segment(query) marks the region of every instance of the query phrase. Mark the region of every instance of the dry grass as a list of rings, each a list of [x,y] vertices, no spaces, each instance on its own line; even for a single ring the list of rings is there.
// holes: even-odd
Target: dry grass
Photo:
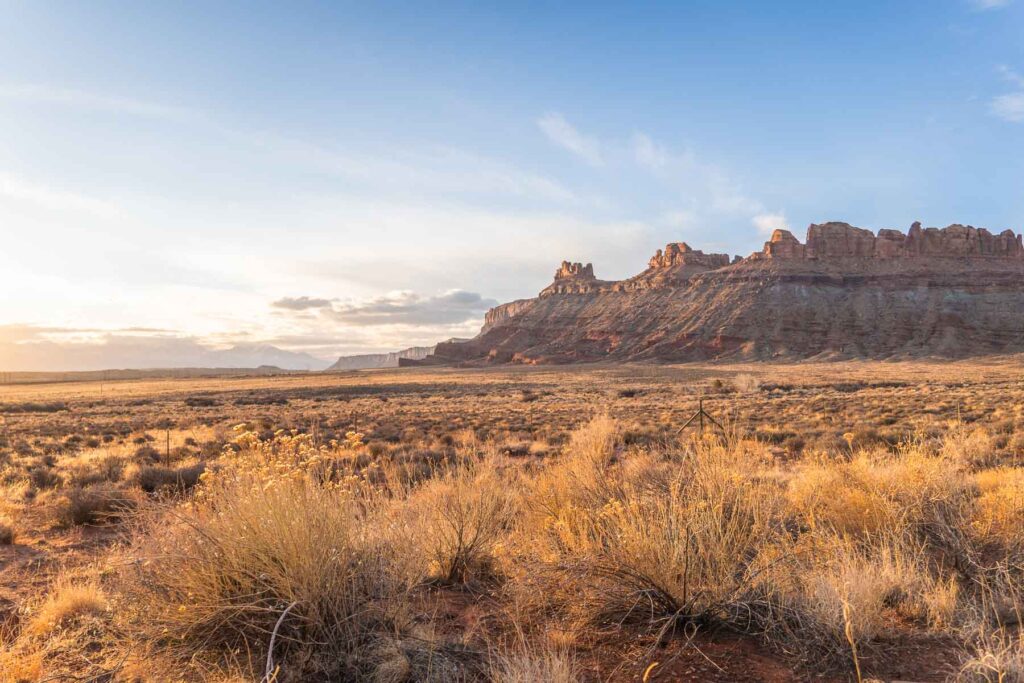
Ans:
[[[101,613],[108,608],[107,596],[95,581],[79,582],[66,578],[60,578],[52,587],[47,598],[33,613],[25,629],[27,634],[38,637],[46,635],[75,619],[87,615]]]
[[[140,398],[124,394],[109,405],[69,395],[58,412],[12,412],[0,449],[0,529],[18,527],[18,546],[0,548],[0,575],[23,591],[8,610],[0,588],[0,641],[17,659],[0,659],[6,676],[31,681],[71,673],[111,679],[261,680],[270,653],[274,680],[471,681],[586,681],[641,677],[654,652],[673,651],[654,671],[665,680],[688,678],[671,663],[726,631],[768,653],[744,659],[707,680],[729,680],[773,657],[795,671],[852,675],[854,650],[864,677],[897,678],[893,663],[922,650],[962,681],[1018,681],[1022,651],[1017,630],[1024,610],[1024,472],[1016,448],[1024,446],[1024,412],[994,399],[1017,389],[1005,379],[994,389],[979,378],[970,398],[932,395],[913,416],[898,402],[909,394],[899,382],[932,382],[928,367],[919,380],[853,375],[840,381],[789,375],[790,386],[756,368],[716,371],[668,369],[633,369],[490,374],[460,385],[453,375],[366,374],[358,396],[346,384],[305,387],[287,378],[228,389],[226,379],[180,408],[173,430],[157,430],[151,417],[179,401],[168,386]],[[686,381],[739,412],[727,437],[673,434],[694,405],[671,394]],[[94,568],[45,582],[61,566]],[[148,417],[128,426],[127,401]],[[34,566],[47,573],[31,581]]]
[[[519,543],[536,553],[535,562],[553,573],[547,594],[557,598],[581,620],[604,627],[629,621],[664,627],[682,626],[688,622],[727,619],[748,596],[752,575],[758,571],[762,550],[781,529],[778,486],[757,476],[766,463],[760,448],[697,441],[678,458],[660,459],[645,455],[609,468],[604,463],[608,444],[599,439],[573,439],[566,459],[550,468],[538,479],[538,512],[520,532]],[[608,434],[608,427],[599,421],[581,431]],[[573,451],[578,442],[586,447]]]
[[[271,450],[253,446],[217,475],[209,477],[200,496],[188,507],[154,511],[139,535],[139,556],[146,559],[137,584],[145,605],[146,623],[152,638],[170,632],[187,652],[266,644],[283,612],[290,610],[283,627],[279,656],[287,661],[287,652],[300,650],[313,660],[304,665],[324,677],[349,676],[368,670],[360,657],[388,629],[387,625],[405,587],[397,579],[389,552],[367,523],[364,502],[353,482],[323,482],[312,472],[318,454],[305,451],[302,442],[291,441]]]
[[[491,467],[485,465],[450,469],[413,490],[405,503],[405,531],[396,541],[418,555],[420,575],[451,583],[467,583],[475,579],[485,578],[493,572],[493,558],[496,544],[504,537],[518,509],[517,482],[502,477]]]
[[[1024,680],[1024,640],[1023,636],[1010,637],[1004,634],[990,636],[981,640],[971,651],[955,679],[962,683],[1013,683]]]
[[[492,683],[534,683],[540,681],[548,683],[578,683],[581,679],[581,673],[573,655],[561,649],[523,645],[518,648],[496,652],[491,655],[488,674]]]
[[[0,545],[10,545],[14,543],[16,536],[16,532],[12,522],[0,516]]]

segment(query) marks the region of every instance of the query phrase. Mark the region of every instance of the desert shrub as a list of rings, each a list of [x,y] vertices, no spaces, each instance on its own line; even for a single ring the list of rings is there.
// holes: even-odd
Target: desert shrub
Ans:
[[[8,403],[0,404],[0,413],[51,413],[68,410],[67,405],[63,402],[24,402],[20,403]]]
[[[743,393],[752,393],[758,391],[760,387],[760,381],[753,375],[746,373],[737,374],[733,379],[733,385],[738,392]]]
[[[606,462],[614,455],[617,442],[620,435],[620,429],[618,423],[607,414],[596,416],[585,425],[577,429],[571,434],[567,448],[568,452],[575,458],[596,463]]]
[[[53,514],[57,522],[65,526],[102,523],[124,512],[133,502],[122,492],[110,486],[94,486],[92,487],[77,487],[69,489],[58,496],[54,504]]]
[[[74,487],[84,487],[107,482],[115,482],[121,479],[125,465],[125,459],[116,455],[106,455],[98,457],[81,458],[65,465],[67,484]]]
[[[158,462],[161,458],[161,454],[153,446],[143,445],[136,450],[132,458],[137,462]]]
[[[139,486],[144,492],[151,493],[165,489],[172,489],[187,490],[193,488],[199,481],[206,468],[205,462],[176,468],[156,465],[148,465],[134,466],[129,470],[127,480]]]
[[[449,583],[464,583],[487,576],[491,568],[494,547],[508,529],[517,510],[518,498],[515,483],[503,477],[488,463],[476,466],[452,468],[438,476],[425,482],[412,492],[406,504],[410,534],[407,543],[416,549],[423,565],[421,570],[428,576]]]
[[[942,456],[971,467],[983,467],[997,464],[999,455],[994,438],[986,429],[958,422],[953,424],[943,437],[940,451]]]
[[[108,601],[103,591],[95,581],[75,581],[66,577],[60,577],[51,588],[48,596],[38,608],[34,610],[25,630],[31,635],[42,636],[63,624],[86,615],[100,613],[107,609]]]
[[[139,626],[147,637],[172,637],[185,658],[207,651],[226,657],[237,647],[252,648],[264,643],[285,610],[290,609],[280,628],[280,650],[274,655],[292,680],[401,680],[429,680],[445,660],[441,653],[432,659],[415,637],[403,646],[397,636],[407,593],[403,572],[396,567],[395,550],[377,525],[389,498],[377,496],[355,478],[325,482],[318,468],[325,452],[311,447],[309,439],[284,437],[267,444],[244,442],[238,455],[230,457],[222,470],[205,475],[192,504],[163,512],[158,508],[151,511],[137,538],[138,553],[149,560],[139,568],[137,589],[143,605]]]
[[[29,469],[28,474],[29,480],[33,488],[38,489],[43,489],[54,488],[58,486],[62,483],[62,477],[55,471],[53,467],[45,464],[40,464]]]
[[[494,683],[532,683],[540,681],[547,683],[576,683],[582,680],[580,668],[572,654],[563,649],[522,644],[518,647],[496,651],[490,655],[488,679]]]
[[[944,629],[952,625],[958,608],[959,586],[952,576],[935,577],[927,565],[926,557],[917,542],[890,536],[879,537],[866,544],[827,533],[809,535],[799,540],[787,560],[779,564],[765,580],[769,582],[783,622],[768,624],[769,628],[793,629],[787,635],[792,647],[838,657],[848,656],[851,638],[862,648],[890,632],[893,623],[913,623],[922,628]]]
[[[974,476],[980,491],[972,522],[972,530],[984,541],[998,544],[1009,550],[1017,551],[1024,550],[1024,469],[1003,467],[979,472]]]
[[[963,664],[955,679],[958,683],[1016,683],[1024,680],[1024,634],[1013,636],[1003,633],[985,635],[965,654]]]
[[[537,538],[538,561],[553,573],[548,591],[587,623],[619,624],[628,621],[658,624],[729,619],[735,607],[747,598],[761,549],[777,535],[781,527],[779,486],[756,476],[765,467],[764,454],[757,446],[729,445],[712,440],[695,443],[688,457],[667,461],[639,454],[610,466],[606,464],[611,429],[607,423],[595,422],[574,436],[569,446],[580,450],[539,477],[533,502],[537,512],[524,532]]]
[[[824,459],[819,456],[808,457],[791,480],[787,494],[794,511],[811,530],[822,525],[840,534],[851,534],[862,537],[883,532],[899,533],[906,530],[948,545],[961,542],[962,523],[973,498],[974,489],[964,477],[957,463],[930,453],[920,444],[908,444],[893,453],[883,450],[857,452],[849,462]]]

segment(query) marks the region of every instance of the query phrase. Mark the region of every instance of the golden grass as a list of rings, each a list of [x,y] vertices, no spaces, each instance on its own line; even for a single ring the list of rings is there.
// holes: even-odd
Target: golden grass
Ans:
[[[107,609],[108,603],[105,593],[95,581],[80,582],[69,578],[61,578],[56,582],[45,601],[34,610],[25,630],[31,636],[44,636],[73,620],[87,615],[101,613]]]
[[[424,390],[421,375],[374,374],[366,385],[416,393],[421,412],[414,420],[378,397],[352,399],[382,412],[354,417],[329,395],[313,423],[288,422],[312,405],[265,409],[219,397],[220,419],[186,428],[173,430],[170,458],[155,428],[77,450],[62,434],[47,442],[51,452],[10,439],[12,454],[0,463],[3,513],[18,528],[20,544],[54,536],[71,547],[94,535],[113,540],[130,529],[130,545],[96,550],[104,581],[56,581],[46,598],[26,601],[3,633],[22,658],[26,681],[69,670],[87,641],[101,644],[91,676],[115,670],[125,651],[152,651],[152,661],[133,654],[130,667],[139,677],[259,681],[270,653],[278,680],[472,681],[593,680],[600,653],[638,639],[667,647],[722,628],[744,634],[795,667],[853,673],[853,651],[867,681],[883,663],[939,638],[963,651],[962,681],[1015,680],[1022,660],[1014,626],[1024,609],[1024,475],[1012,446],[1024,413],[1004,406],[985,425],[931,417],[883,434],[871,416],[895,418],[881,407],[894,396],[887,388],[843,388],[867,400],[857,421],[837,418],[835,396],[792,419],[797,401],[755,368],[743,368],[717,387],[732,402],[784,407],[750,430],[738,421],[727,437],[673,438],[681,403],[659,412],[659,384],[640,386],[634,371],[621,383],[590,390],[590,377],[614,377],[614,370],[563,375],[570,388],[525,389],[508,378],[564,377],[547,370],[492,376],[448,401],[449,384]],[[563,400],[569,391],[592,391],[586,411]],[[239,431],[228,434],[224,419],[248,412]],[[956,411],[958,402],[937,398],[935,410]],[[55,417],[27,417],[38,426]]]

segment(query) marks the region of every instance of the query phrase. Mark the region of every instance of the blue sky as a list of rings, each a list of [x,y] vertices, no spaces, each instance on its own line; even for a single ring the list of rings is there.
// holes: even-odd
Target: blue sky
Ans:
[[[140,364],[176,364],[228,346],[267,343],[320,357],[422,344],[475,332],[488,305],[538,292],[562,259],[593,261],[599,277],[618,278],[639,272],[654,249],[679,239],[706,250],[748,254],[776,227],[789,226],[801,239],[807,223],[836,219],[875,229],[964,222],[997,230],[1024,225],[1024,1],[952,0],[931,2],[579,4],[244,3],[2,2],[0,11],[0,284],[10,294],[0,305],[0,365],[5,369]]]

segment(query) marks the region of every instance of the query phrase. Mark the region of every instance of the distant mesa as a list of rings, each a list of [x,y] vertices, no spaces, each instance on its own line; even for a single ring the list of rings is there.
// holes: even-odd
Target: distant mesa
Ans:
[[[499,363],[558,363],[602,361],[650,361],[958,357],[1024,352],[1024,248],[1021,236],[1008,229],[998,233],[960,223],[939,229],[914,223],[906,233],[889,228],[873,232],[840,221],[809,225],[803,243],[787,230],[775,230],[762,249],[744,258],[695,250],[683,241],[658,249],[643,272],[621,281],[597,280],[592,264],[563,261],[551,282],[536,298],[507,302],[488,311],[480,334],[471,340],[443,342],[417,363],[471,365]]]
[[[436,346],[411,347],[395,352],[341,356],[337,361],[324,371],[328,372],[399,367],[406,365],[415,365],[433,353]],[[452,338],[443,343],[459,343],[469,341],[464,339]]]

